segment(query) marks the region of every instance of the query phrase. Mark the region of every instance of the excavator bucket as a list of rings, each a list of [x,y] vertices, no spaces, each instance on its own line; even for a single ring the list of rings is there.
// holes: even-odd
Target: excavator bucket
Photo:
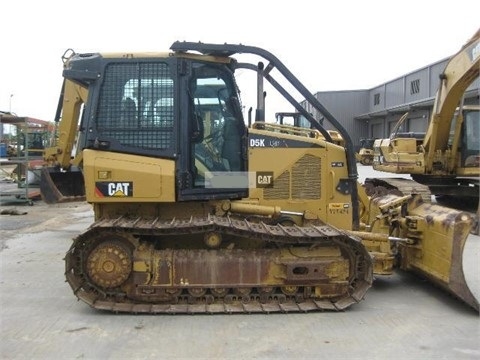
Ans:
[[[419,196],[412,198],[408,206],[409,215],[406,219],[411,238],[419,238],[416,243],[402,245],[400,250],[401,258],[400,268],[419,274],[458,298],[479,312],[479,305],[478,292],[475,296],[472,290],[476,290],[474,282],[475,275],[466,277],[464,271],[468,274],[478,272],[478,263],[474,262],[464,264],[464,248],[474,252],[473,247],[466,247],[467,240],[472,241],[478,240],[470,232],[474,224],[474,219],[470,214],[435,204],[424,203]],[[470,253],[467,258],[475,258]]]
[[[41,175],[40,188],[42,200],[47,204],[51,204],[76,201],[86,201],[83,173],[79,170],[67,171],[61,171],[57,168],[49,167],[44,167],[41,171]]]

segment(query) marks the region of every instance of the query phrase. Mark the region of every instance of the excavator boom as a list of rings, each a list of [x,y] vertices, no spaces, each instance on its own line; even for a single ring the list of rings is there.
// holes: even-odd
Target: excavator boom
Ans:
[[[423,146],[426,150],[426,156],[425,165],[427,174],[433,170],[435,154],[438,150],[443,151],[447,150],[449,140],[452,120],[454,117],[455,109],[459,106],[464,93],[470,84],[479,77],[480,71],[480,29],[462,48],[458,53],[452,56],[440,77],[440,84],[437,92],[430,122],[423,142]]]

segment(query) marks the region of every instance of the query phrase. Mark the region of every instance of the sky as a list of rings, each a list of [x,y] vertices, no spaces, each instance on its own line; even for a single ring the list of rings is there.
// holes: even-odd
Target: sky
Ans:
[[[10,111],[18,115],[53,121],[62,81],[62,54],[70,48],[77,52],[104,52],[167,51],[174,41],[241,44],[260,47],[270,52],[280,59],[311,92],[345,90],[368,89],[453,55],[480,27],[480,0],[399,0],[395,1],[375,0],[338,0],[324,1],[302,0],[291,1],[245,0],[234,2],[211,0],[160,1],[156,0],[85,0],[78,2],[23,0],[0,2],[2,25],[0,68],[0,111]],[[245,108],[256,105],[254,74],[239,73],[238,80]],[[291,105],[282,101],[267,89],[267,120],[277,111],[293,111]]]

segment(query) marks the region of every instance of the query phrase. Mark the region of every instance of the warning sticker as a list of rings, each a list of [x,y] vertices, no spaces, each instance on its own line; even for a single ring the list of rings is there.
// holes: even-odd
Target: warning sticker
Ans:
[[[331,215],[336,214],[349,214],[350,204],[348,203],[329,203],[328,206],[328,210]]]

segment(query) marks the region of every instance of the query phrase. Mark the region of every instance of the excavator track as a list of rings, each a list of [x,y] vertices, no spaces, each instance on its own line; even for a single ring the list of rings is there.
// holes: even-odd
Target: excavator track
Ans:
[[[243,219],[210,215],[206,217],[196,217],[166,221],[156,219],[132,218],[100,219],[75,239],[65,258],[66,278],[76,296],[95,309],[125,313],[174,314],[213,313],[276,313],[342,310],[362,300],[372,283],[372,259],[360,240],[324,224],[303,227],[271,224]],[[169,240],[177,244],[195,237],[204,238],[204,244],[181,246],[177,249],[159,244]],[[236,239],[237,249],[232,243],[219,245],[222,238]],[[206,279],[202,285],[194,282],[196,277]],[[250,247],[251,243],[262,244],[262,247]],[[242,242],[249,242],[242,248]]]
[[[368,196],[379,196],[386,195],[390,193],[393,193],[400,196],[406,195],[417,194],[421,195],[422,199],[425,203],[431,203],[431,198],[432,194],[428,186],[419,183],[411,179],[399,178],[368,178],[364,181]]]

